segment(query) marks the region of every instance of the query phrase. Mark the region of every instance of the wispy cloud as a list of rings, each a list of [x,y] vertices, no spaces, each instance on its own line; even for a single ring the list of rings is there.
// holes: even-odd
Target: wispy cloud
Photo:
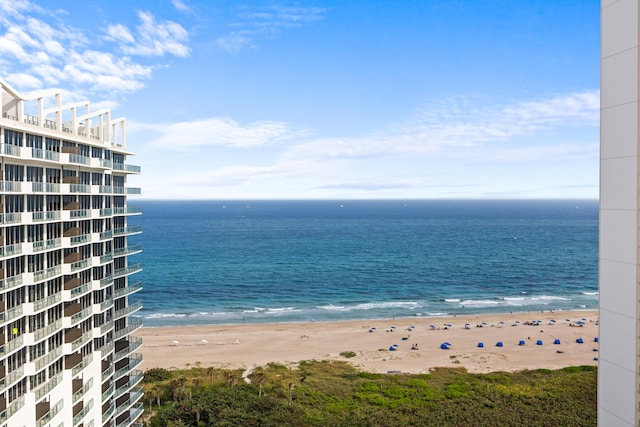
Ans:
[[[176,10],[183,12],[190,11],[191,9],[191,7],[187,5],[184,1],[180,0],[172,0],[172,3]]]
[[[426,155],[444,151],[483,146],[487,143],[505,141],[557,127],[586,126],[599,126],[599,91],[588,91],[532,101],[524,101],[505,106],[477,106],[467,99],[456,99],[439,102],[425,109],[413,119],[400,124],[377,130],[367,137],[343,139],[322,139],[305,142],[294,147],[285,154],[290,157],[314,157],[318,159],[339,158],[362,158],[372,156],[405,154]]]
[[[140,23],[134,31],[121,24],[115,24],[108,27],[102,40],[87,36],[82,29],[69,26],[64,21],[65,14],[58,11],[46,10],[25,0],[0,0],[0,74],[21,90],[27,90],[60,86],[66,87],[68,99],[93,98],[108,97],[115,98],[143,87],[152,74],[155,65],[143,64],[136,60],[135,56],[159,56],[164,55],[185,56],[189,53],[187,32],[177,23],[170,21],[156,22],[149,12],[139,12]],[[126,55],[113,54],[113,46],[108,44],[115,42]]]
[[[232,53],[236,53],[244,48],[256,46],[256,39],[263,37],[270,37],[286,29],[300,27],[307,23],[323,19],[326,9],[315,7],[273,5],[265,7],[251,8],[244,7],[239,14],[238,20],[230,25],[231,31],[216,40],[219,46]]]
[[[151,13],[147,12],[139,12],[138,15],[141,22],[136,28],[136,33],[135,35],[127,28],[120,24],[112,25],[107,28],[107,33],[110,39],[120,42],[120,48],[124,53],[129,55],[152,56],[161,56],[165,54],[169,54],[181,57],[187,56],[190,50],[187,44],[189,39],[187,31],[180,25],[172,21],[165,21],[157,23]]]
[[[152,145],[175,150],[201,146],[225,146],[239,148],[255,147],[292,140],[305,134],[305,131],[295,129],[287,123],[271,121],[260,121],[242,125],[232,119],[215,117],[207,119],[187,122],[179,122],[161,126],[142,124],[132,124],[137,127],[161,133],[158,137],[151,141]]]
[[[192,196],[216,194],[261,195],[259,188],[279,188],[283,197],[331,197],[338,195],[353,197],[397,197],[404,194],[423,194],[433,197],[455,194],[461,197],[477,196],[480,183],[502,197],[522,196],[528,194],[533,198],[544,194],[542,188],[551,184],[539,173],[552,165],[582,165],[598,161],[597,133],[599,110],[598,91],[586,91],[541,99],[520,101],[507,105],[474,104],[468,97],[435,103],[421,111],[412,119],[396,125],[370,130],[369,135],[347,138],[317,138],[309,131],[299,131],[289,124],[278,122],[259,122],[242,124],[230,119],[217,118],[159,126],[143,125],[146,133],[157,133],[151,146],[174,150],[182,148],[197,149],[200,157],[216,158],[216,149],[237,149],[243,152],[227,163],[208,164],[192,155],[187,155],[188,167],[157,190],[158,195],[169,188],[200,188]],[[536,188],[519,188],[515,182],[500,182],[500,174],[506,175],[526,164],[527,173],[536,173]],[[568,175],[566,182],[558,182],[557,192],[571,192],[559,186],[572,184],[575,180]],[[585,186],[580,194],[593,193],[593,186]],[[561,139],[563,134],[574,135],[569,140]],[[581,135],[575,136],[572,129],[580,129]],[[584,129],[593,129],[584,136]]]

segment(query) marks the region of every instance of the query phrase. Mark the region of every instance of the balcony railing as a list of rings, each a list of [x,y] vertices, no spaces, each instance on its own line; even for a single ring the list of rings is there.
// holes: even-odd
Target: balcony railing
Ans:
[[[119,310],[114,311],[114,319],[117,319],[128,315],[132,313],[141,309],[142,307],[142,303],[138,301],[139,302],[137,302]]]
[[[117,257],[126,255],[130,255],[136,253],[138,253],[142,251],[142,245],[140,244],[135,244],[137,245],[132,245],[122,248],[118,248],[113,250],[113,256]]]
[[[12,308],[2,313],[0,313],[0,320],[2,323],[6,323],[11,321],[19,317],[23,314],[23,306],[22,304]]]
[[[121,269],[114,270],[113,274],[113,278],[118,278],[141,271],[142,269],[142,264],[140,263],[136,263]]]
[[[18,255],[22,253],[22,245],[21,243],[17,243],[15,244],[9,245],[2,247],[0,247],[0,257],[10,256],[14,256]]]
[[[7,224],[11,224],[18,223],[22,222],[22,214],[20,213],[3,213],[5,214],[0,214],[0,223]]]
[[[57,293],[37,301],[34,304],[34,310],[37,311],[47,308],[61,301],[62,297],[62,293]]]
[[[0,413],[0,424],[4,423],[14,414],[24,406],[25,402],[25,397],[21,396],[12,402],[7,409]]]
[[[57,265],[59,266],[54,266],[40,271],[34,272],[34,281],[37,282],[49,279],[50,278],[57,276],[61,274],[61,266]]]
[[[82,234],[84,235],[75,236],[71,236],[70,241],[71,245],[78,245],[87,243],[91,242],[91,235],[89,234]]]
[[[36,371],[39,371],[45,367],[59,358],[62,354],[62,346],[61,346],[47,353],[34,361],[35,365]]]
[[[21,286],[23,282],[21,274],[15,276],[9,277],[5,279],[0,280],[0,290],[8,290],[18,286]]]
[[[72,342],[72,350],[74,351],[85,344],[92,339],[93,339],[93,335],[91,331],[89,331],[82,334],[81,337]]]
[[[116,425],[115,427],[140,427],[144,425],[144,424],[135,423],[133,422],[141,416],[144,411],[142,402],[138,402],[131,407],[129,417]]]
[[[114,332],[113,339],[117,340],[131,333],[136,330],[142,326],[142,322],[141,320],[137,320],[126,327]]]
[[[114,354],[114,362],[120,360],[128,354],[132,353],[142,345],[142,338],[138,337],[129,337],[129,343],[126,347],[119,351]]]
[[[79,363],[79,364],[72,368],[72,375],[74,376],[81,372],[83,370],[91,363],[92,359],[92,355],[90,354],[83,358],[82,362]]]
[[[54,417],[61,411],[64,405],[62,404],[64,403],[63,399],[60,399],[49,411],[48,413],[41,418],[36,422],[36,427],[43,427],[47,425],[51,420]]]
[[[72,289],[70,293],[71,298],[73,299],[77,298],[86,293],[90,291],[91,289],[90,283],[86,283],[82,285]]]
[[[49,250],[57,248],[61,246],[61,239],[59,238],[55,238],[53,239],[49,239],[45,241],[41,241],[35,242],[33,244],[33,248],[34,252]]]
[[[137,207],[116,207],[114,208],[113,209],[113,214],[116,215],[124,215],[137,214],[141,213],[141,208]]]
[[[100,209],[99,213],[100,217],[105,217],[114,215],[113,214],[113,209],[111,208],[106,208],[104,209]]]
[[[47,336],[54,333],[59,330],[62,326],[62,319],[59,319],[54,322],[34,332],[34,338],[37,342],[38,341]]]
[[[47,381],[39,388],[35,391],[36,396],[36,400],[40,399],[50,392],[62,381],[63,377],[62,371]]]
[[[93,377],[90,377],[88,381],[76,392],[73,394],[72,398],[72,402],[75,404],[78,400],[84,396],[93,385]]]
[[[113,294],[113,298],[119,298],[133,293],[138,291],[142,289],[141,281],[139,281],[135,283],[124,287],[114,291]]]
[[[113,170],[119,171],[123,171],[133,173],[140,173],[141,171],[141,167],[139,166],[129,164],[121,163],[113,163]]]
[[[92,408],[93,406],[93,399],[91,399],[76,416],[73,417],[73,426],[77,426],[83,419]]]

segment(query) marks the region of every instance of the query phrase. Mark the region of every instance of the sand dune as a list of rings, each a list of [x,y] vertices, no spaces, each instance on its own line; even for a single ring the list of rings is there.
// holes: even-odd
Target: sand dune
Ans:
[[[436,367],[464,367],[471,372],[514,371],[526,369],[545,368],[554,369],[568,366],[597,364],[598,311],[562,311],[558,312],[503,314],[472,316],[363,320],[331,322],[191,326],[180,327],[142,328],[133,335],[143,338],[143,344],[137,351],[143,354],[142,370],[155,367],[170,368],[184,368],[193,365],[250,369],[272,362],[292,364],[302,360],[344,360],[370,372],[398,372],[420,373]],[[339,354],[346,351],[356,352],[356,357],[346,358]],[[447,351],[440,347],[445,341],[451,344]],[[503,343],[502,347],[495,346],[499,340]],[[580,344],[575,342],[580,338],[584,341]],[[478,347],[479,342],[484,344],[483,348]],[[539,339],[543,345],[535,344]],[[396,351],[389,351],[395,345]]]

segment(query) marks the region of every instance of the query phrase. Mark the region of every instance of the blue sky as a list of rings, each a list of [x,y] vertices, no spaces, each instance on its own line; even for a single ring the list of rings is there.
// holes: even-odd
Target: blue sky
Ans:
[[[129,186],[142,186],[145,199],[200,198],[204,199],[499,198],[598,198],[599,150],[599,0],[540,0],[302,1],[180,0],[52,1],[0,0],[0,76],[23,93],[46,88],[63,88],[66,102],[88,100],[96,107],[111,107],[114,117],[127,117],[127,147],[136,154],[129,162],[143,167],[143,174],[130,180]]]

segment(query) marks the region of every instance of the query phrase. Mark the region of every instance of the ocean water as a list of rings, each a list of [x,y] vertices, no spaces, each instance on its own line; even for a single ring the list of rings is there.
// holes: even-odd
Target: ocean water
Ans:
[[[598,202],[594,200],[534,201],[453,201],[449,200],[357,201],[136,201],[132,204],[142,207],[143,215],[130,218],[130,224],[141,224],[144,233],[130,240],[143,245],[143,253],[134,257],[143,263],[143,270],[131,279],[142,280],[144,289],[135,295],[145,306],[138,314],[146,326],[342,320],[550,310],[594,309],[598,307]]]

